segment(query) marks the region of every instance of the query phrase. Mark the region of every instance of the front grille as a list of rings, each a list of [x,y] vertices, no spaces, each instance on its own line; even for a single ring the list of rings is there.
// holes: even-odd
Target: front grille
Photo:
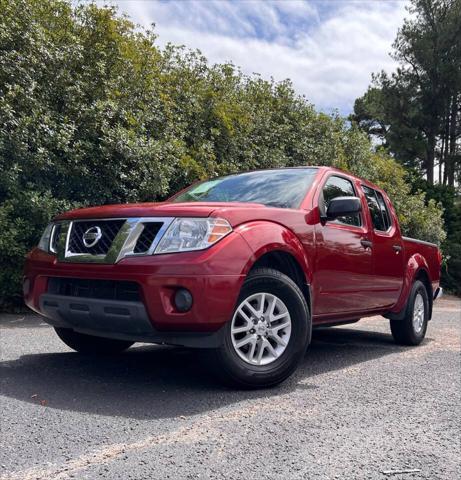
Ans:
[[[162,222],[148,222],[143,224],[144,227],[137,241],[133,253],[147,253],[149,250],[156,236],[163,224]]]
[[[127,281],[99,280],[50,277],[48,280],[48,293],[58,295],[83,298],[129,301],[141,301],[140,289],[138,283]]]
[[[68,250],[71,253],[80,254],[103,255],[107,254],[115,238],[126,220],[89,220],[87,221],[77,221],[72,223],[72,225],[69,239]],[[88,247],[84,244],[83,235],[93,227],[100,227],[102,235],[98,242],[94,246]]]

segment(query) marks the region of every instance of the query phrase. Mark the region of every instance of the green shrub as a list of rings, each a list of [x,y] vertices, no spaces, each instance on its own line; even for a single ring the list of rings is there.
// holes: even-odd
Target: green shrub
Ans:
[[[442,269],[442,286],[454,294],[461,295],[461,202],[454,203],[452,212],[453,214],[448,224],[448,235],[446,240],[443,245],[443,249],[445,260]]]

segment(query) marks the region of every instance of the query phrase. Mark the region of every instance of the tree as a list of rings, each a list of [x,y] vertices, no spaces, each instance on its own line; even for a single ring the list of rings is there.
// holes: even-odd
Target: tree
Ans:
[[[393,45],[393,57],[401,64],[395,73],[389,75],[384,72],[373,76],[373,83],[364,96],[356,100],[351,119],[370,135],[379,138],[387,149],[402,164],[423,171],[430,185],[434,183],[434,170],[438,166],[439,182],[453,186],[461,173],[461,0],[413,0],[409,9],[412,16],[404,22]]]
[[[444,208],[444,222],[448,237],[442,248],[446,259],[442,279],[443,285],[460,294],[459,277],[458,273],[461,260],[459,221],[459,186],[461,182],[461,0],[413,0],[410,8],[411,18],[406,20],[400,30],[394,43],[393,55],[400,65],[396,72],[390,75],[383,72],[373,76],[372,84],[361,98],[356,100],[351,121],[370,137],[381,142],[384,149],[403,165],[411,169],[412,173],[406,177],[410,184],[410,194],[418,195],[418,191],[424,191],[427,199],[441,203]]]

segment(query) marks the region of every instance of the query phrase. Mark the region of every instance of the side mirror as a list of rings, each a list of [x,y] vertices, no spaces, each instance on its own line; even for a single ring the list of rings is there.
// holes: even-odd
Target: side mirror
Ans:
[[[362,208],[360,199],[357,197],[349,196],[344,197],[337,197],[332,199],[329,204],[326,214],[327,220],[332,220],[342,216],[354,215],[360,212]]]

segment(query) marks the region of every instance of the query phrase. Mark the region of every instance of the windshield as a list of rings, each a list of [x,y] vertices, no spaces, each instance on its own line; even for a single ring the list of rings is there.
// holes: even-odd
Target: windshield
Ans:
[[[251,202],[283,208],[298,208],[311,185],[317,171],[315,168],[293,168],[291,169],[265,170],[226,176],[206,181],[193,185],[172,199],[173,202]]]

